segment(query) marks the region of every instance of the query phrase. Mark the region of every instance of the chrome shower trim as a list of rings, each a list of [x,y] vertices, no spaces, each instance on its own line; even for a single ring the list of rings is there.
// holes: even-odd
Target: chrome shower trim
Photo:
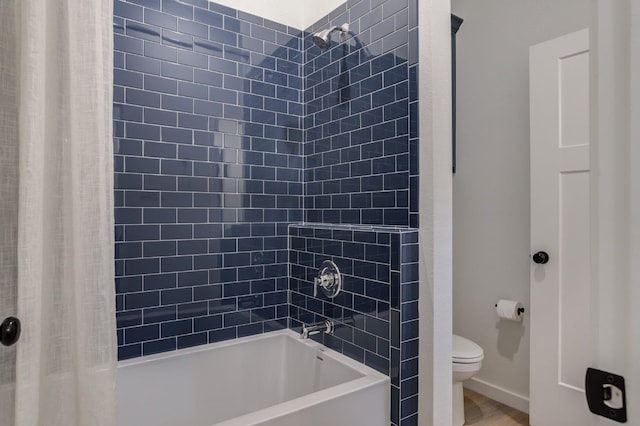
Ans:
[[[318,32],[313,35],[313,43],[321,49],[325,50],[329,48],[331,44],[331,34],[336,31],[339,31],[344,39],[349,31],[349,25],[350,24],[346,23],[341,26],[335,26],[332,28],[328,29]]]

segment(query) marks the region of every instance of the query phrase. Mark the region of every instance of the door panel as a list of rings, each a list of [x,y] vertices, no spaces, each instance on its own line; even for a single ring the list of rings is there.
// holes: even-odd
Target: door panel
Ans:
[[[589,30],[583,30],[532,47],[530,51],[531,199],[531,253],[543,250],[549,253],[550,261],[543,265],[531,264],[531,324],[530,419],[533,426],[565,426],[590,424],[592,416],[588,411],[584,395],[584,373],[592,362],[590,252],[590,232],[589,83]]]
[[[586,51],[564,57],[559,60],[560,84],[559,88],[560,114],[560,147],[582,146],[589,143],[589,74],[582,71],[589,69],[589,53]]]
[[[590,278],[589,273],[590,243],[589,238],[590,180],[589,171],[560,173],[560,208],[559,217],[560,223],[559,246],[560,262],[559,293],[559,318],[560,328],[558,356],[559,360],[559,384],[584,392],[584,373],[591,359],[589,348],[591,344],[589,321],[590,315]]]

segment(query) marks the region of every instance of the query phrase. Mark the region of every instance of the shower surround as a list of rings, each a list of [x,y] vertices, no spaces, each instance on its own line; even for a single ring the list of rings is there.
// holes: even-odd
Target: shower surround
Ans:
[[[118,330],[121,359],[249,335],[287,326],[288,309],[287,224],[302,220],[302,115],[301,90],[303,86],[300,31],[206,1],[179,2],[171,0],[119,2],[115,2],[115,62],[114,115],[116,164],[116,251]]]
[[[114,115],[116,231],[116,280],[119,359],[126,359],[291,327],[297,331],[302,323],[331,318],[340,321],[335,336],[313,336],[326,345],[391,376],[391,425],[417,425],[417,301],[418,151],[417,118],[417,0],[350,0],[304,31],[203,0],[115,0]],[[312,298],[312,275],[324,258],[336,258],[346,276],[346,290],[336,299]],[[330,50],[321,50],[312,43],[312,33],[348,22],[351,32],[342,45],[336,32]]]
[[[304,68],[305,83],[303,99],[306,110],[304,121],[305,137],[304,151],[305,157],[305,222],[418,226],[417,61],[418,49],[417,0],[361,0],[347,2],[311,27],[308,34],[349,23],[349,38],[341,45],[338,31],[333,34],[334,43],[328,51],[320,50],[309,35],[304,38],[305,61]]]

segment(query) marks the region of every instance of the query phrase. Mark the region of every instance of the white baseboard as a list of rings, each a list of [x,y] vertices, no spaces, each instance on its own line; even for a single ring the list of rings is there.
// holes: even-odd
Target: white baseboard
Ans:
[[[472,377],[472,378],[464,382],[464,387],[488,397],[503,404],[529,414],[529,398],[505,389],[491,383]]]

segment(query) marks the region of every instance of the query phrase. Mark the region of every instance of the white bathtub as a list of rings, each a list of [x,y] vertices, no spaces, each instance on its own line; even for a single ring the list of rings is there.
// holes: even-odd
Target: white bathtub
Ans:
[[[118,368],[119,426],[247,426],[254,425],[277,426],[389,426],[389,378],[311,340],[302,341],[291,329],[281,331],[120,362]]]

